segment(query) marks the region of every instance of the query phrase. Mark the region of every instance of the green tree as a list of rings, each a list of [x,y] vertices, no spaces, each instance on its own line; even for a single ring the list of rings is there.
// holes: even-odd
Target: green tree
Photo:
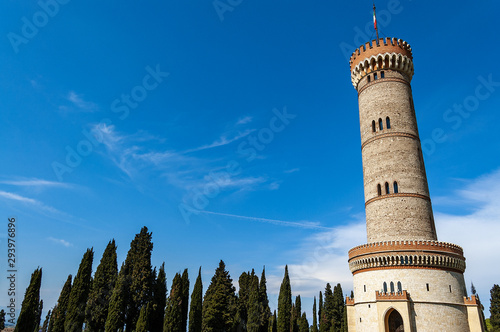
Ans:
[[[290,328],[292,304],[292,297],[290,281],[287,266],[285,266],[285,272],[283,280],[281,284],[280,291],[278,299],[278,306],[277,329],[278,332],[287,332],[291,331]]]
[[[500,287],[498,284],[494,284],[494,285],[490,291],[491,298],[490,301],[490,323],[493,329],[491,331],[496,332],[500,331]]]
[[[267,285],[265,273],[265,268],[264,266],[261,276],[259,287],[259,301],[261,304],[262,310],[261,325],[260,332],[268,332],[269,320],[271,316],[271,310],[270,312],[269,302],[267,294]]]
[[[250,273],[244,272],[240,276],[238,282],[239,287],[238,296],[238,309],[240,318],[245,326],[248,319],[248,307],[250,292]]]
[[[69,298],[64,326],[64,332],[81,332],[85,317],[85,312],[86,304],[91,286],[91,280],[93,256],[93,249],[87,249],[86,253],[84,254],[77,273],[73,282]]]
[[[299,326],[298,331],[301,332],[309,332],[309,324],[306,315],[306,313],[304,312],[299,320]]]
[[[203,292],[203,288],[201,274],[201,268],[200,266],[198,276],[195,282],[193,291],[191,295],[191,299],[189,317],[189,325],[188,332],[202,332],[202,312]]]
[[[149,327],[151,331],[162,331],[163,327],[164,315],[166,303],[167,290],[165,268],[163,263],[160,267],[158,274],[155,280],[153,291],[153,304],[151,310]]]
[[[51,312],[52,314],[51,310],[49,310],[43,323],[42,328],[42,332],[47,332],[49,323],[51,316]],[[0,329],[1,331],[1,327]]]
[[[291,330],[294,332],[299,332],[299,328],[301,317],[301,300],[300,295],[297,295],[295,300],[295,304],[293,306],[291,318]]]
[[[125,262],[128,273],[126,277],[127,281],[125,284],[128,286],[127,292],[129,296],[126,296],[125,322],[126,332],[131,332],[136,325],[140,309],[145,305],[152,300],[153,286],[155,277],[153,271],[151,263],[151,253],[153,249],[152,237],[152,233],[148,232],[148,228],[144,226],[132,241]]]
[[[313,324],[311,330],[311,332],[318,332],[317,317],[316,299],[316,297],[314,297],[313,306]]]
[[[237,318],[237,298],[235,294],[235,289],[232,284],[232,280],[228,271],[226,271],[224,262],[221,260],[217,269],[206,292],[203,303],[202,316],[202,330],[205,332],[234,331],[239,322]]]
[[[38,332],[40,328],[41,317],[43,309],[43,300],[40,300],[38,308],[36,314],[36,319],[34,332]]]
[[[106,320],[108,313],[109,303],[118,275],[117,258],[115,240],[113,239],[108,244],[102,256],[100,263],[95,272],[91,290],[88,299],[86,309],[86,326],[88,331],[93,332],[104,332]]]
[[[137,323],[135,330],[135,332],[146,332],[150,331],[150,330],[149,323],[151,310],[150,309],[150,303],[148,303],[141,308]],[[155,331],[156,330],[151,330],[151,331]]]
[[[181,326],[183,331],[185,332],[187,328],[187,324],[189,309],[189,283],[188,268],[183,271],[182,277],[182,281],[181,296],[182,306],[181,304],[182,309],[181,316],[182,322]]]
[[[5,327],[5,316],[6,314],[4,310],[2,310],[4,309],[0,310],[0,330],[3,330]]]
[[[261,321],[262,317],[262,304],[259,300],[260,295],[259,290],[259,282],[258,278],[255,274],[253,268],[249,280],[249,293],[247,307],[248,316],[247,321],[247,331],[252,332],[257,332],[260,330],[262,323]]]
[[[107,319],[106,317],[105,330],[107,332],[115,332],[123,329],[125,321],[125,316],[126,306],[127,300],[129,296],[128,291],[128,280],[129,282],[128,274],[128,270],[126,264],[122,264],[116,283],[110,298]]]
[[[335,331],[334,326],[334,308],[335,306],[333,294],[331,286],[328,282],[325,289],[324,302],[322,310],[322,315],[320,318],[320,332],[326,332]]]
[[[322,293],[320,290],[319,297],[318,313],[319,325],[319,331],[322,331],[322,322],[323,304],[323,298]]]
[[[178,332],[185,331],[185,327],[182,326],[183,322],[182,315],[183,306],[182,299],[183,295],[182,288],[182,276],[177,272],[173,280],[171,289],[169,297],[166,303],[165,315],[164,320],[163,331],[168,332]]]
[[[268,332],[277,332],[277,319],[276,310],[274,310],[274,312],[272,316],[270,318],[269,323],[269,327]]]
[[[42,275],[42,268],[38,268],[32,273],[30,283],[26,291],[24,299],[22,303],[21,311],[18,318],[16,326],[14,332],[30,332],[35,330],[40,302],[40,290]]]
[[[52,312],[51,319],[50,319],[48,331],[51,332],[64,332],[64,322],[65,320],[67,307],[72,286],[72,275],[70,274],[67,279],[61,291],[57,304],[54,308]]]
[[[335,332],[344,332],[344,316],[345,306],[342,288],[339,282],[334,288],[333,297],[333,324]]]

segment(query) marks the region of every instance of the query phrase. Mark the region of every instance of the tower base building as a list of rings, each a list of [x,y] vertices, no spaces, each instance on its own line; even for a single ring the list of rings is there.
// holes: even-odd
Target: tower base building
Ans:
[[[356,50],[350,58],[351,80],[358,93],[367,231],[367,243],[349,250],[349,265],[354,281],[354,298],[346,298],[349,332],[403,332],[447,331],[452,332],[484,332],[481,316],[481,305],[475,296],[468,297],[463,274],[466,266],[462,248],[453,244],[438,241],[434,221],[410,83],[414,72],[412,51],[410,45],[401,39],[381,38],[367,43]]]

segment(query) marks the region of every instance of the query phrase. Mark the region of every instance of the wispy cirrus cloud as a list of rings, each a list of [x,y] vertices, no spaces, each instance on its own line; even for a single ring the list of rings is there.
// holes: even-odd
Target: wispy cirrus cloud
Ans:
[[[248,129],[246,130],[238,133],[232,137],[229,138],[225,135],[221,136],[216,140],[212,143],[195,148],[184,151],[184,153],[188,153],[200,151],[227,145],[231,143],[247,136],[253,132],[257,130],[253,129]]]
[[[253,117],[250,116],[246,116],[241,118],[236,122],[236,125],[241,125],[249,123],[253,121]]]
[[[202,210],[204,211],[199,211],[200,213],[214,215],[222,216],[236,219],[240,219],[259,222],[272,224],[281,226],[301,228],[306,229],[326,230],[330,230],[332,229],[327,227],[321,226],[318,222],[304,221],[289,221],[256,217],[239,215],[210,211]]]
[[[93,112],[98,110],[98,106],[94,103],[89,101],[84,100],[82,95],[78,94],[74,91],[70,91],[66,97],[67,100],[69,101],[80,110],[89,112]]]
[[[57,244],[58,244],[62,245],[66,247],[70,247],[74,245],[73,244],[63,239],[59,239],[51,237],[47,238],[47,239]]]
[[[4,180],[0,180],[0,184],[4,184],[13,186],[24,187],[50,188],[70,188],[73,186],[70,184],[61,182],[51,181],[35,178],[15,178],[17,179]]]
[[[3,199],[5,201],[12,201],[24,204],[31,207],[36,210],[43,212],[57,215],[61,216],[62,215],[66,215],[64,212],[60,211],[53,207],[43,203],[38,200],[20,195],[12,192],[0,191],[0,199]]]

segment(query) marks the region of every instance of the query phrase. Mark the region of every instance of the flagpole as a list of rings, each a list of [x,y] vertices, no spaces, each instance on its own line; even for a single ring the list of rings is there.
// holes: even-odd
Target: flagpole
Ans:
[[[374,26],[376,33],[376,43],[378,46],[379,42],[379,37],[377,24],[376,19],[376,8],[374,2],[373,4],[373,12]]]

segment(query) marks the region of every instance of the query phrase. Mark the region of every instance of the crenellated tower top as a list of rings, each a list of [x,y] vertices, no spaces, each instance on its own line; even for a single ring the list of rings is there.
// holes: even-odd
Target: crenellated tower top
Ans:
[[[377,44],[377,40],[373,40],[361,46],[353,52],[350,59],[351,79],[353,85],[356,89],[361,79],[370,73],[377,70],[388,69],[403,72],[410,82],[413,75],[413,59],[411,46],[406,42],[400,39],[394,38],[380,38]]]

